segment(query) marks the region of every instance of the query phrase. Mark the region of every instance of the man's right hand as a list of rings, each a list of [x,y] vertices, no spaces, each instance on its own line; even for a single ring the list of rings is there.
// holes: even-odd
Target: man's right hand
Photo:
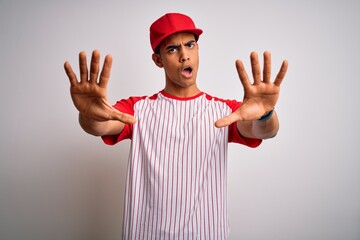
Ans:
[[[78,81],[77,77],[70,65],[69,62],[65,62],[64,67],[67,75],[70,81],[70,91],[73,102],[78,111],[87,119],[91,119],[92,121],[103,122],[110,120],[117,120],[123,123],[132,124],[137,120],[131,115],[120,112],[108,103],[106,92],[111,70],[112,62],[112,55],[106,55],[103,67],[99,78],[100,58],[100,52],[96,49],[92,54],[90,69],[90,75],[88,71],[86,56],[86,52],[80,52],[79,57],[80,77],[80,81]]]

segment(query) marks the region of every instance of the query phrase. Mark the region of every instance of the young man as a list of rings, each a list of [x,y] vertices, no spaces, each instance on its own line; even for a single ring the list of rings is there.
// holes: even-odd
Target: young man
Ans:
[[[264,68],[262,77],[257,54],[251,52],[251,62],[254,81],[251,83],[240,59],[235,63],[244,91],[243,102],[225,100],[210,96],[197,88],[196,80],[199,62],[197,41],[202,32],[187,15],[176,13],[169,13],[159,18],[150,26],[150,41],[153,52],[152,59],[157,66],[164,69],[165,77],[165,86],[163,90],[149,97],[133,97],[119,101],[112,107],[107,100],[106,89],[110,74],[112,59],[111,55],[107,55],[98,81],[100,52],[93,51],[89,74],[88,72],[85,52],[79,53],[80,73],[80,82],[67,61],[64,67],[71,83],[71,96],[75,106],[79,111],[79,122],[83,129],[90,134],[101,137],[106,144],[114,144],[128,138],[132,140],[127,179],[124,216],[123,239],[212,239],[217,240],[226,239],[228,235],[227,195],[227,142],[239,143],[251,147],[257,147],[263,139],[274,137],[278,130],[278,120],[274,108],[279,96],[280,85],[286,73],[288,64],[285,60],[274,82],[270,81],[271,65],[271,57],[269,52],[264,52]]]

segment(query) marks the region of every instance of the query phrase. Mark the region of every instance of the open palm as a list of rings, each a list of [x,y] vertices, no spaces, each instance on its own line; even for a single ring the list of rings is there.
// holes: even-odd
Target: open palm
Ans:
[[[279,97],[281,83],[285,76],[287,69],[289,63],[285,60],[283,62],[279,72],[273,82],[271,82],[271,56],[270,52],[264,52],[264,61],[263,76],[261,76],[261,71],[257,53],[252,52],[250,57],[251,61],[252,73],[254,81],[251,83],[241,60],[236,60],[236,66],[238,74],[244,89],[244,95],[242,105],[235,111],[231,114],[219,120],[214,124],[218,127],[223,127],[228,126],[233,123],[239,121],[255,120],[258,119],[267,112],[271,111],[275,106]]]
[[[106,93],[112,65],[112,56],[106,55],[103,67],[99,78],[100,55],[99,51],[95,50],[92,55],[90,67],[90,74],[88,71],[85,51],[79,54],[80,80],[78,82],[76,75],[73,71],[69,63],[65,61],[64,67],[67,75],[70,81],[70,91],[73,102],[78,111],[87,117],[97,121],[119,120],[124,123],[134,123],[135,119],[133,116],[123,113],[117,110],[109,104]]]

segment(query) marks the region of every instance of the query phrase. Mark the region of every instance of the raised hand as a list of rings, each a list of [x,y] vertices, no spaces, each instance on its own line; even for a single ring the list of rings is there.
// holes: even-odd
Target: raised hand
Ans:
[[[70,81],[70,91],[73,102],[78,111],[87,118],[96,121],[118,120],[124,123],[129,123],[131,124],[135,122],[135,118],[130,115],[122,113],[110,105],[107,99],[106,92],[111,70],[112,63],[112,59],[111,55],[106,55],[103,67],[99,78],[100,62],[100,52],[96,50],[92,54],[90,69],[90,74],[88,71],[86,56],[86,52],[81,52],[79,55],[80,81],[79,82],[76,75],[73,71],[69,62],[65,62],[64,67],[67,75]]]
[[[238,74],[244,89],[244,95],[242,105],[235,111],[231,114],[215,122],[215,127],[224,127],[238,121],[250,121],[257,120],[266,113],[274,109],[275,106],[279,97],[280,90],[280,86],[285,76],[288,67],[288,63],[285,59],[282,64],[280,69],[273,83],[271,80],[271,56],[270,52],[264,52],[264,64],[263,73],[261,77],[261,71],[257,53],[253,51],[250,56],[251,60],[252,73],[254,81],[251,83],[241,60],[236,60],[236,66]]]

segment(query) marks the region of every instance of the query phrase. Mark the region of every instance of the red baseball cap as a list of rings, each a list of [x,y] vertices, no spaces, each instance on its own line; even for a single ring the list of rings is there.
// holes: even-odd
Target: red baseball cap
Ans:
[[[187,32],[195,34],[195,38],[197,41],[199,37],[202,33],[202,30],[195,27],[193,20],[189,17],[183,14],[177,13],[168,13],[156,20],[150,27],[150,40],[151,46],[154,52],[161,42],[167,37],[175,33],[182,32]]]

